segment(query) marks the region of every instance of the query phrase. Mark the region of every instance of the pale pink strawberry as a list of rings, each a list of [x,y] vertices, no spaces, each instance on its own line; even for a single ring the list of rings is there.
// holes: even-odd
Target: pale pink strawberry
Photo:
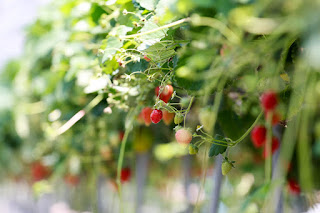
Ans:
[[[188,129],[184,128],[180,129],[176,132],[175,137],[178,143],[183,144],[189,144],[191,142],[192,138],[192,134]]]

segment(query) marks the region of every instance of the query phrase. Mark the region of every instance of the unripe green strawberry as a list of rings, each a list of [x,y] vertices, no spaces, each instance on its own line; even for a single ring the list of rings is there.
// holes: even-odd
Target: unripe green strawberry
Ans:
[[[212,131],[213,127],[214,118],[215,114],[214,114],[212,109],[210,108],[204,108],[200,110],[199,117],[200,124],[203,125],[204,130],[208,132]]]
[[[233,166],[232,163],[228,162],[229,161],[224,161],[222,164],[221,170],[223,175],[227,175],[229,173]]]
[[[174,118],[174,122],[175,124],[179,124],[184,120],[184,116],[182,114],[178,113],[177,113]]]
[[[183,97],[180,101],[180,103],[183,108],[187,108],[190,102],[190,97]]]
[[[192,144],[190,144],[189,147],[189,154],[192,155],[199,153],[198,152],[198,147]]]

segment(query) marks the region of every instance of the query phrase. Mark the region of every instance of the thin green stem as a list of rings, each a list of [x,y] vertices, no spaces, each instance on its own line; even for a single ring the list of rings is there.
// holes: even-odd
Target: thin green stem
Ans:
[[[162,30],[176,26],[186,22],[189,22],[190,20],[190,18],[185,18],[180,20],[179,20],[171,23],[154,29],[144,32],[135,34],[122,37],[121,39],[127,39],[134,38],[149,34]]]
[[[122,199],[121,182],[121,173],[123,161],[124,157],[125,149],[126,144],[129,133],[132,130],[127,128],[126,129],[124,135],[124,136],[121,142],[120,153],[118,161],[117,170],[117,177],[116,181],[118,185],[119,195],[119,199],[120,213],[124,212],[123,211]]]
[[[247,136],[251,131],[254,127],[255,126],[256,126],[259,120],[263,114],[263,112],[260,112],[260,113],[254,122],[251,126],[240,138],[233,142],[234,144],[233,146],[237,145],[237,144],[243,140],[243,139],[247,137]]]
[[[218,30],[221,34],[225,36],[230,42],[238,44],[240,41],[239,37],[222,22],[217,19],[209,17],[202,17],[198,15],[193,15],[191,18],[191,23],[196,26],[208,26]]]
[[[267,134],[265,151],[266,151],[265,169],[265,181],[268,182],[271,180],[272,172],[272,152],[271,154],[272,146],[272,122],[273,112],[269,112],[267,115],[267,123],[266,121]]]
[[[189,104],[188,109],[187,107],[186,112],[184,118],[184,126],[185,128],[186,117],[188,113],[189,112],[194,99],[194,96],[192,96],[190,101]]]

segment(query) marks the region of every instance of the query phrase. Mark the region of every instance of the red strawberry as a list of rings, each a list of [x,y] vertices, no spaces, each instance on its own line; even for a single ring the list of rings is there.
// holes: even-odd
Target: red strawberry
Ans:
[[[50,175],[50,171],[48,167],[44,166],[41,162],[36,162],[34,163],[33,163],[31,167],[33,180],[35,181],[39,181],[43,179],[45,179]]]
[[[163,120],[166,125],[168,125],[173,121],[175,114],[176,113],[171,113],[165,110],[162,111],[163,115]]]
[[[272,91],[266,91],[268,92],[263,93],[261,97],[261,104],[265,112],[266,111],[271,111],[275,109],[275,108],[278,104],[278,99],[276,93]]]
[[[144,121],[146,126],[149,126],[151,124],[151,120],[150,116],[152,112],[152,108],[148,107],[144,107],[146,108],[142,109],[142,112],[141,112],[143,116]]]
[[[151,59],[146,55],[143,56],[146,61],[149,62]]]
[[[280,122],[280,117],[279,113],[275,112],[273,112],[272,119],[272,125],[276,125],[277,124]],[[271,111],[265,111],[264,116],[265,114],[265,120],[267,120],[268,113]]]
[[[124,131],[119,131],[119,138],[121,142],[124,136]]]
[[[190,143],[192,139],[192,135],[190,131],[189,130],[185,128],[182,128],[180,129],[176,132],[175,137],[178,143],[183,144],[188,144]]]
[[[141,111],[137,118],[138,123],[140,124],[144,124],[145,123],[144,118],[143,112]]]
[[[162,111],[157,109],[154,109],[151,114],[150,116],[152,123],[155,123],[156,124],[160,122],[163,116]]]
[[[272,143],[271,148],[272,154],[278,149],[280,145],[279,140],[275,137],[272,138]],[[267,157],[267,153],[265,145],[264,147],[263,154],[263,158],[266,158]]]
[[[70,174],[66,175],[64,179],[66,183],[73,186],[77,185],[80,181],[80,180],[79,176]]]
[[[291,179],[289,180],[288,181],[288,185],[289,191],[293,194],[298,195],[296,194],[300,194],[301,190],[299,185],[295,180]]]
[[[255,126],[251,132],[251,139],[253,143],[253,145],[257,148],[261,147],[265,142],[266,138],[266,133],[267,131],[265,127],[261,125],[257,125],[259,126]]]
[[[159,85],[158,87],[156,87],[155,91],[157,97],[158,95],[160,99],[166,103],[168,103],[169,99],[170,100],[173,93],[173,87],[170,85],[166,85],[160,94],[159,96],[160,89]]]
[[[158,86],[155,88],[155,92],[156,96],[159,96],[160,86]]]
[[[126,182],[130,180],[131,176],[131,169],[129,168],[123,168],[121,171],[121,177],[120,175],[121,182]]]

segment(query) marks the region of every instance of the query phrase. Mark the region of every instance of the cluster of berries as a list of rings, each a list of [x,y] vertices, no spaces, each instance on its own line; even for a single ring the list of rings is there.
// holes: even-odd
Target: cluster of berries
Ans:
[[[272,125],[274,125],[278,123],[280,119],[279,120],[280,116],[276,113],[274,113],[276,108],[278,104],[278,99],[276,94],[272,91],[268,91],[268,92],[263,93],[261,97],[261,105],[264,111],[265,117],[267,117],[269,113],[273,113],[272,121]],[[253,145],[257,148],[264,146],[263,155],[265,159],[268,155],[265,144],[266,144],[267,128],[263,125],[258,125],[253,128],[253,129],[251,133],[251,139],[253,143]],[[272,137],[272,143],[271,148],[272,154],[279,148],[280,144],[278,138],[274,137]]]
[[[145,125],[148,126],[152,123],[156,124],[160,122],[163,118],[165,124],[169,125],[172,121],[174,118],[174,113],[171,113],[165,110],[153,109],[149,107],[144,107],[146,108],[143,108],[139,116],[139,119],[144,121]],[[165,102],[166,104],[170,100],[173,93],[173,87],[170,85],[166,85],[161,93],[159,95],[160,89],[160,87],[156,87],[155,92],[156,96],[161,100]]]
[[[278,124],[280,120],[280,116],[275,110],[278,104],[278,98],[275,92],[271,91],[267,92],[263,93],[261,97],[261,105],[264,111],[265,118],[266,120],[270,112],[271,114],[272,112],[272,117],[271,121],[272,125],[274,125]],[[267,128],[263,125],[258,125],[256,126],[255,126],[251,133],[251,139],[253,143],[253,145],[257,148],[264,146],[263,155],[265,159],[268,155],[265,148],[266,140]],[[288,182],[288,188],[291,193],[296,195],[300,193],[300,187],[298,183],[293,179],[289,179]],[[272,143],[271,148],[272,154],[278,149],[280,145],[279,141],[276,137],[272,137]]]
[[[164,124],[168,125],[174,120],[174,124],[179,124],[184,120],[184,116],[178,113],[171,113],[166,110],[154,109],[153,109],[149,107],[144,107],[146,108],[143,108],[139,116],[139,120],[143,120],[146,126],[148,126],[152,123],[156,124],[159,123],[163,118]],[[155,88],[155,95],[161,100],[167,104],[170,100],[174,91],[172,85],[167,85],[163,88],[162,92],[159,86]],[[175,135],[177,142],[181,144],[188,144],[191,142],[192,138],[192,134],[190,130],[186,128],[178,128]]]

